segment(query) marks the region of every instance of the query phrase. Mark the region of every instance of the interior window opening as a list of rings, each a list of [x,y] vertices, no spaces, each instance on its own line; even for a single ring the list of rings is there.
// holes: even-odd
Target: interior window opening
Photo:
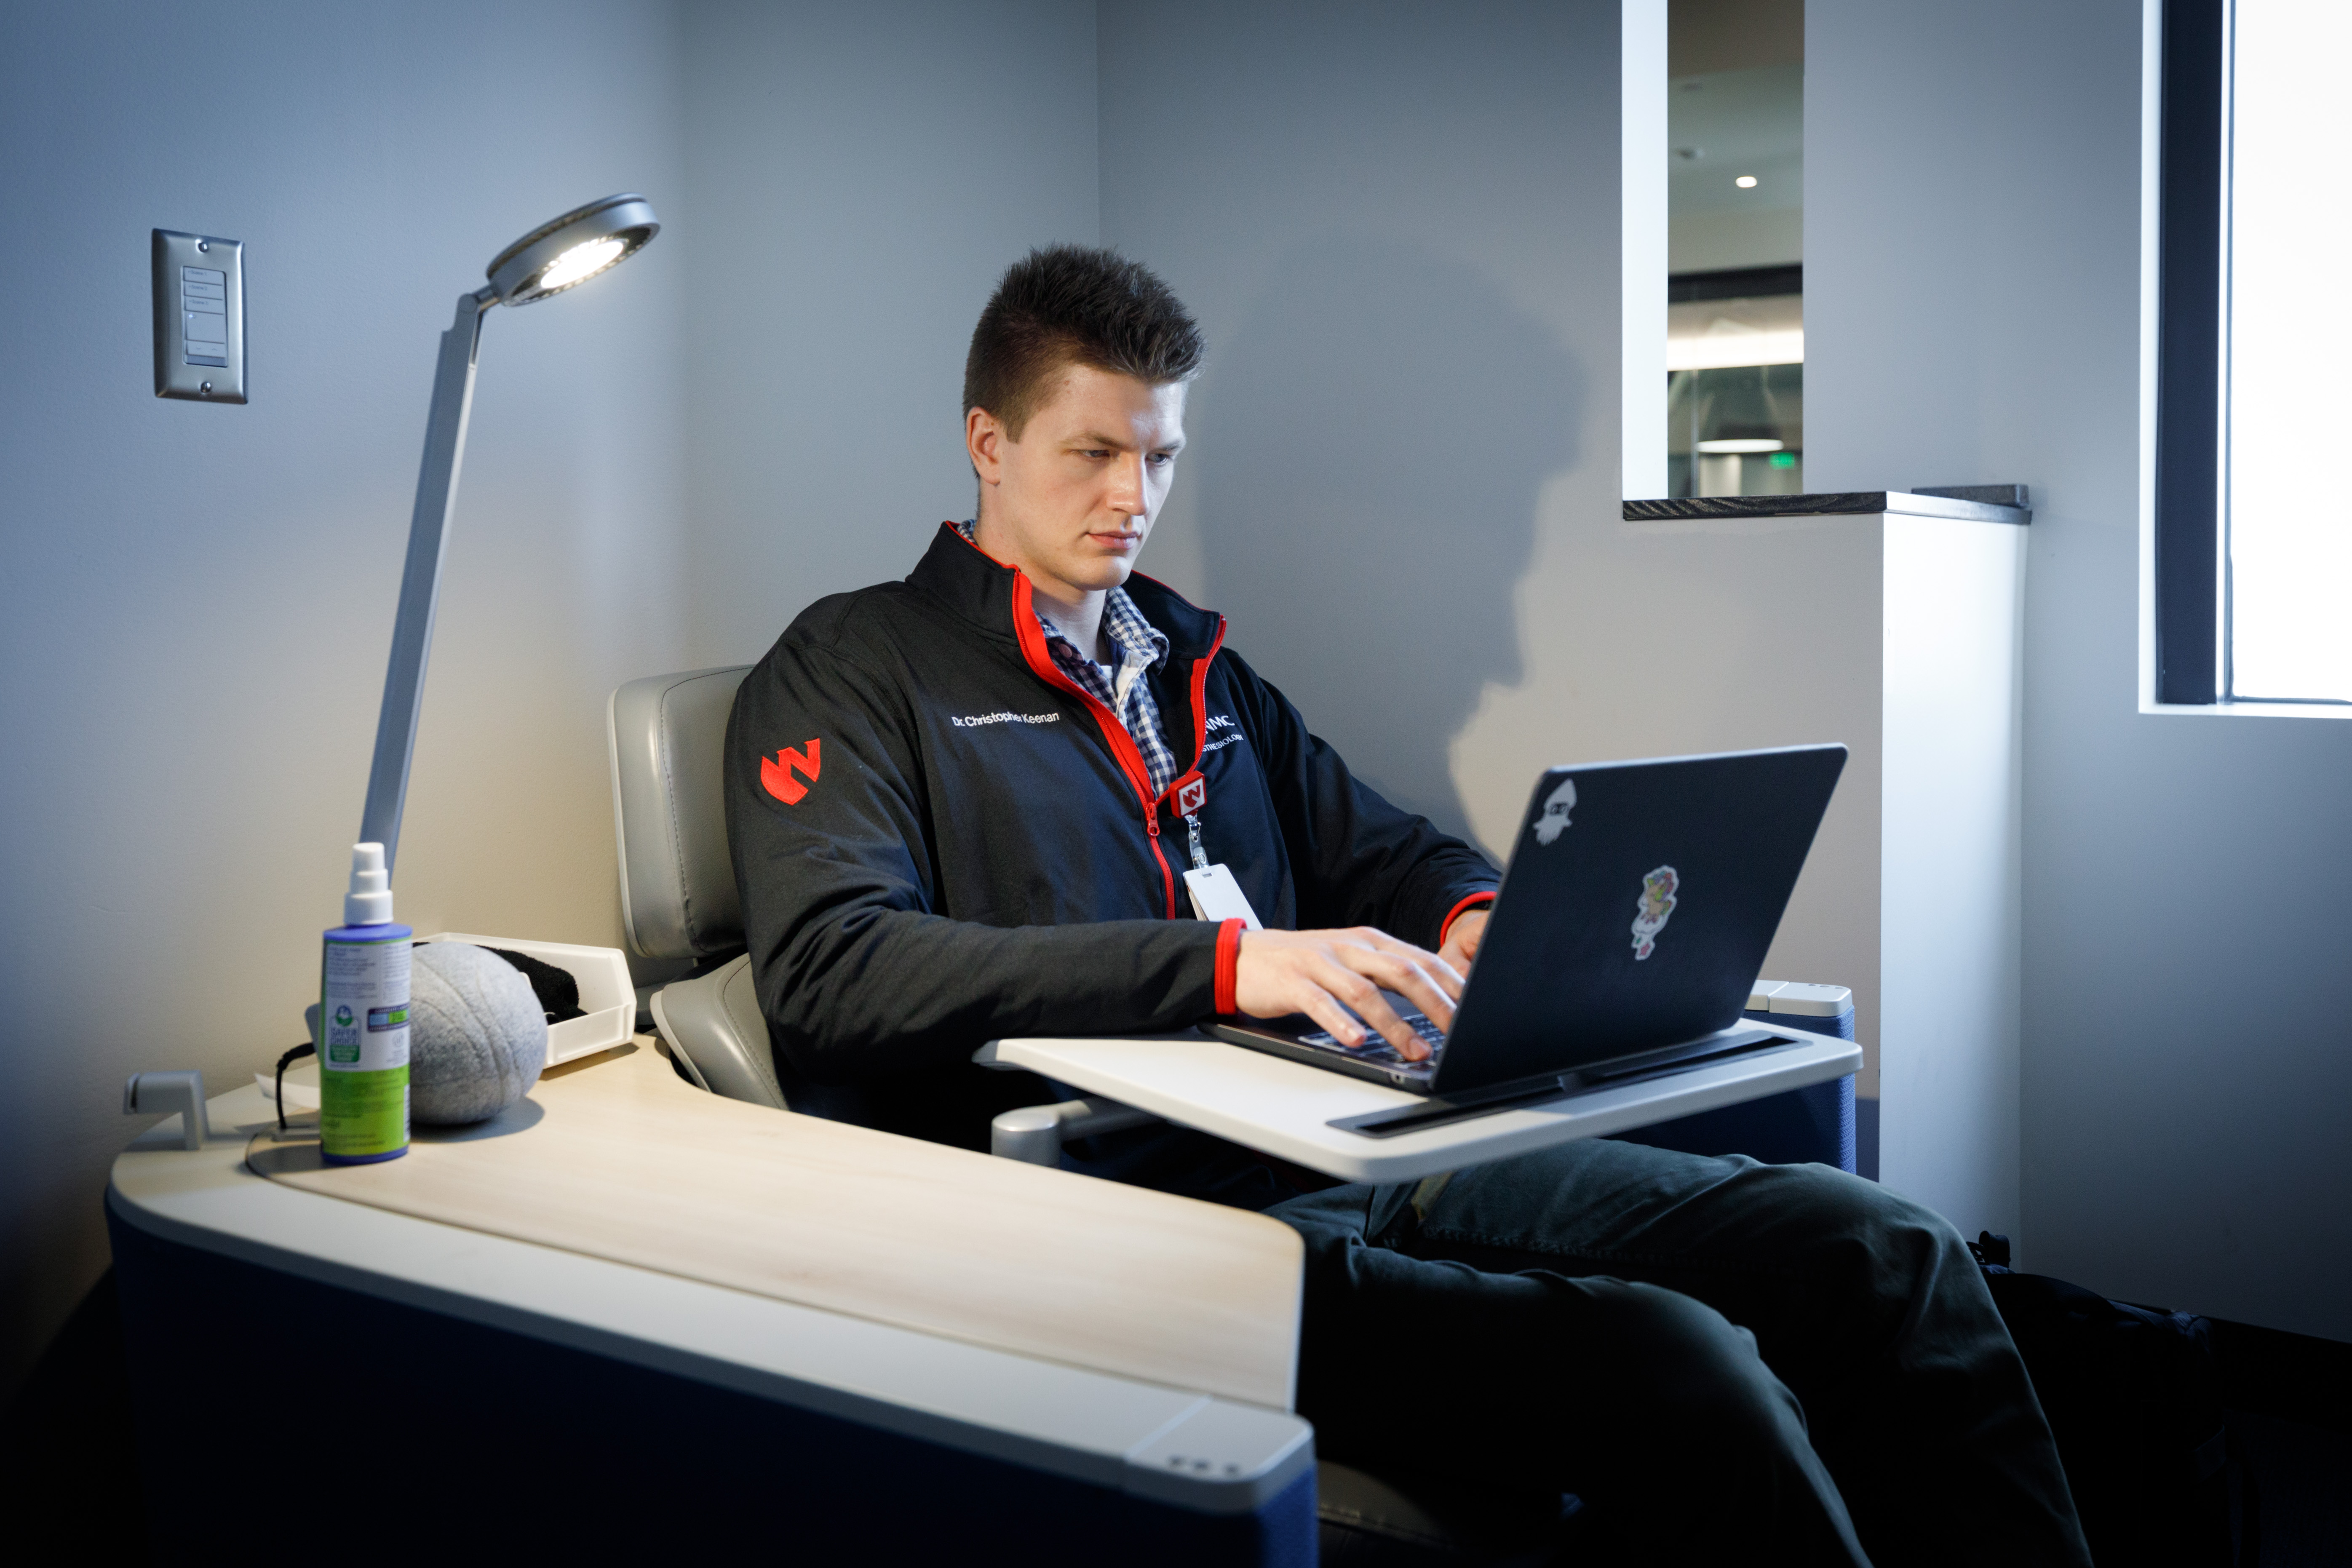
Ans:
[[[1669,261],[1667,369],[1669,495],[1675,498],[1795,494],[1804,490],[1802,226],[1803,16],[1802,0],[1674,0],[1669,11],[1668,174]]]

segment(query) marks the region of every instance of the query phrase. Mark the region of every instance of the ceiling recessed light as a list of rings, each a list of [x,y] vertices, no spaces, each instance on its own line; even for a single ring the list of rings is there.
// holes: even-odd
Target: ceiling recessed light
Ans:
[[[1758,177],[1751,175],[1743,175],[1736,177],[1735,184],[1738,188],[1748,189],[1756,187],[1759,184]]]

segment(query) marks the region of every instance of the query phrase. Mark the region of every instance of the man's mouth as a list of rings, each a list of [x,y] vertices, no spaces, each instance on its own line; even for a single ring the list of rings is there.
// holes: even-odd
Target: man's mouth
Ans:
[[[1145,536],[1139,532],[1093,531],[1087,536],[1108,549],[1125,552],[1139,548]]]

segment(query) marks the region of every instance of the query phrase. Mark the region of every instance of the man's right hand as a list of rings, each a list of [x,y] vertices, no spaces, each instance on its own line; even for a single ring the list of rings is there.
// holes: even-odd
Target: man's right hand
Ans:
[[[1362,1045],[1366,1033],[1349,1010],[1367,1022],[1407,1060],[1423,1060],[1430,1053],[1426,1043],[1402,1021],[1381,993],[1383,988],[1407,997],[1442,1030],[1451,1030],[1454,1001],[1462,992],[1464,977],[1440,957],[1368,926],[1344,930],[1244,931],[1240,940],[1234,999],[1239,1012],[1260,1018],[1304,1013],[1349,1047]]]

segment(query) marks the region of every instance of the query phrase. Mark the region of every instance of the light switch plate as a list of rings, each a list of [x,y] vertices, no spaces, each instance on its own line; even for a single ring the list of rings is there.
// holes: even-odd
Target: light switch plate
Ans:
[[[247,403],[241,254],[241,242],[158,229],[152,231],[155,394],[160,397],[236,404]]]

